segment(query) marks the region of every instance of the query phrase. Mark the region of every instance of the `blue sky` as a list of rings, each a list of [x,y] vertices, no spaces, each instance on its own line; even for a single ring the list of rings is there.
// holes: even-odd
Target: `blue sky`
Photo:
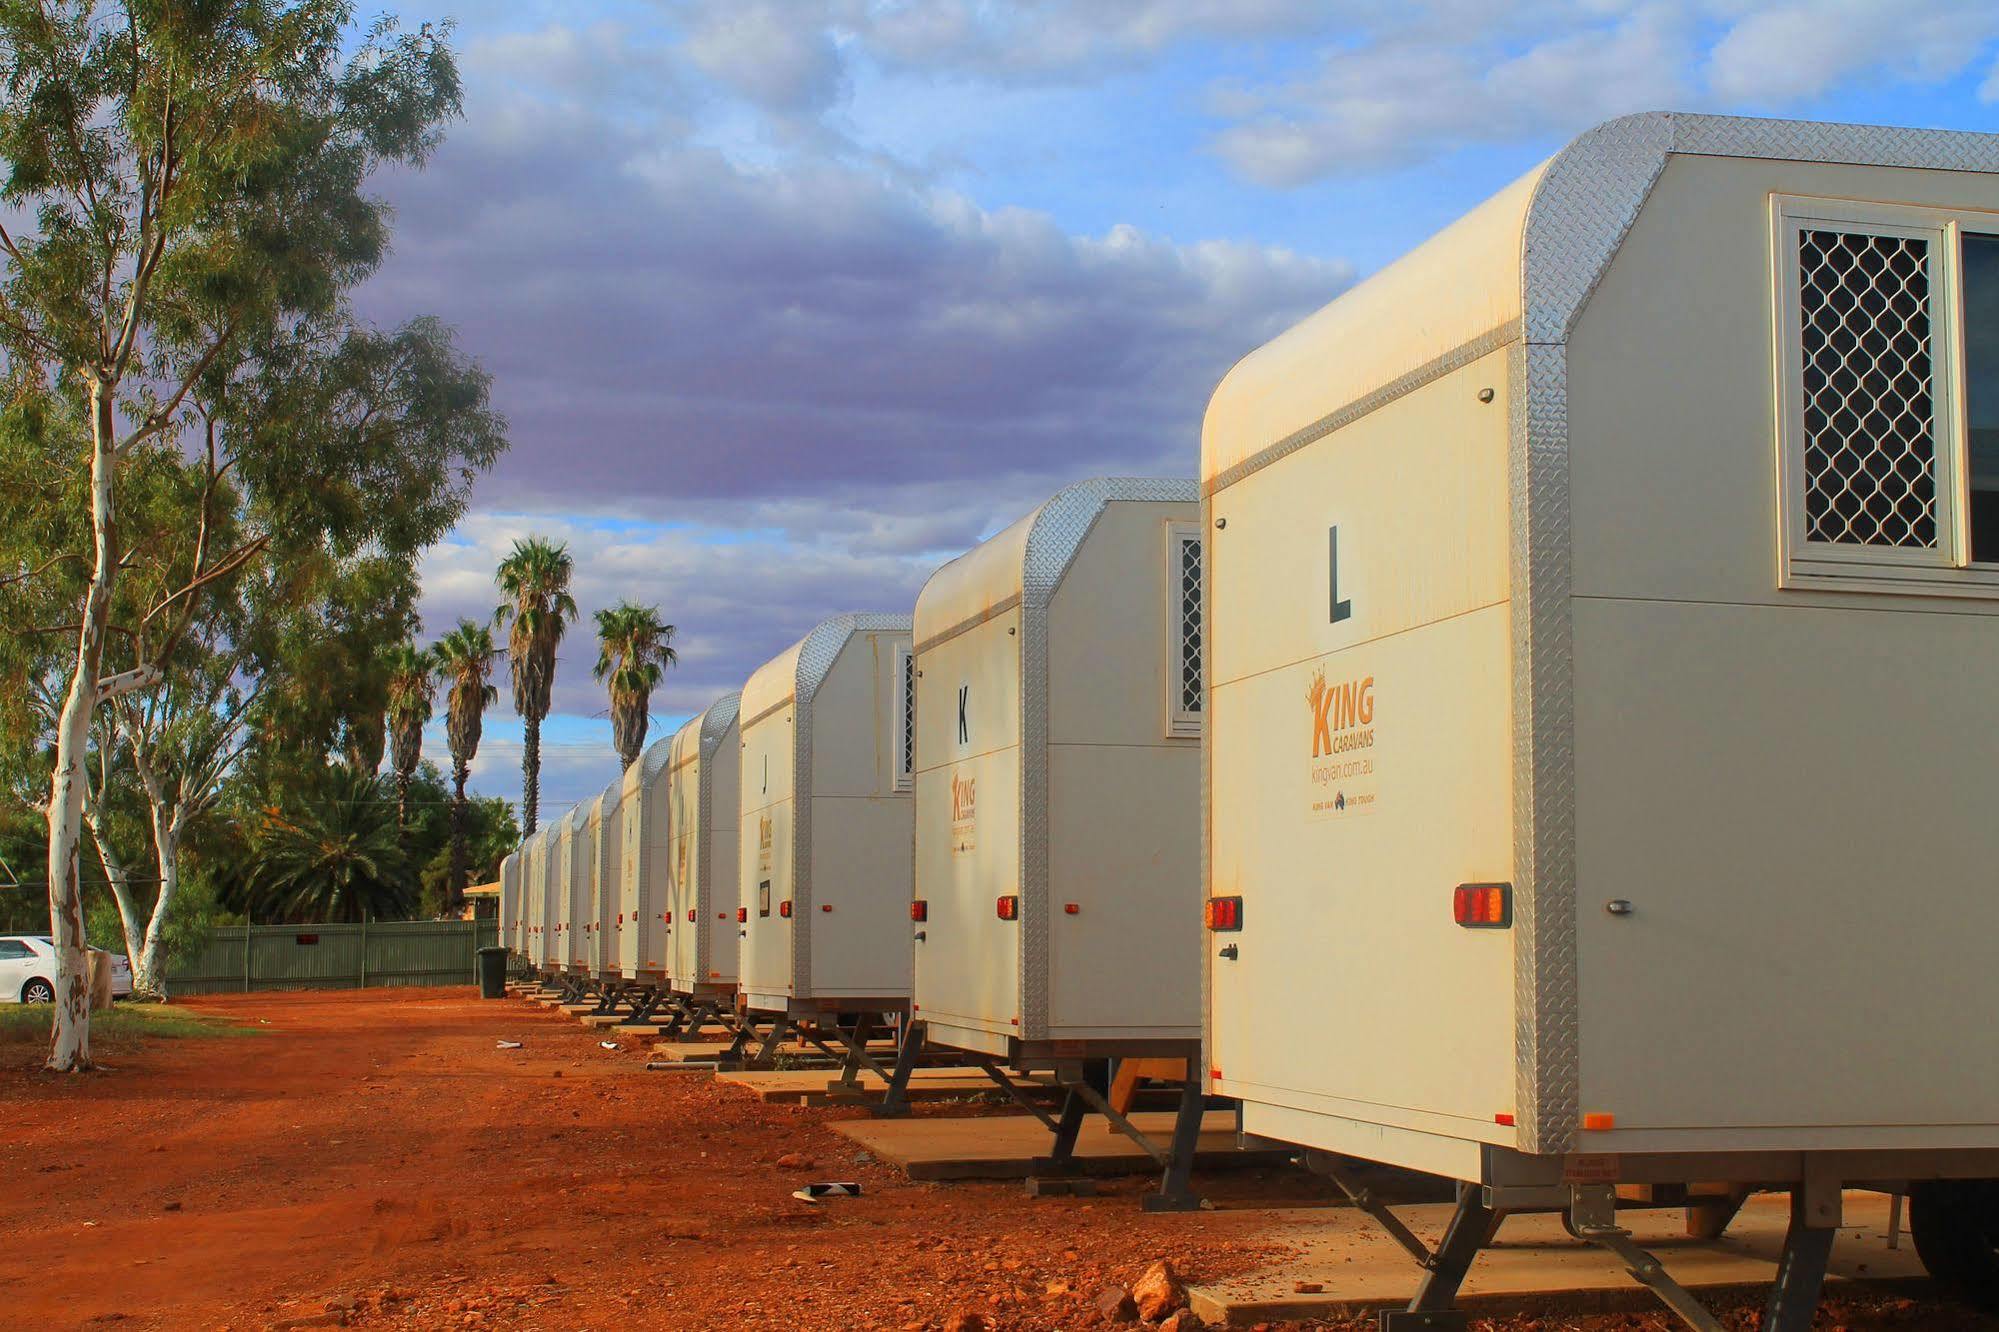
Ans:
[[[426,562],[424,611],[430,633],[495,605],[490,571],[513,539],[532,531],[571,543],[585,613],[624,597],[658,603],[680,627],[682,660],[655,701],[653,734],[661,736],[829,613],[909,607],[929,571],[1067,482],[1096,474],[1193,474],[1205,396],[1231,361],[1435,231],[1595,122],[1633,110],[1672,109],[1999,129],[1999,7],[1942,0],[1918,7],[1869,0],[1373,4],[1332,0],[428,0],[396,10],[407,21],[456,19],[467,111],[427,170],[381,182],[400,213],[395,256],[362,295],[378,320],[439,314],[493,373],[513,451],[479,487],[469,519]],[[596,794],[615,774],[587,620],[565,648],[545,744],[545,809]],[[472,785],[517,797],[520,729],[505,701],[490,719]]]

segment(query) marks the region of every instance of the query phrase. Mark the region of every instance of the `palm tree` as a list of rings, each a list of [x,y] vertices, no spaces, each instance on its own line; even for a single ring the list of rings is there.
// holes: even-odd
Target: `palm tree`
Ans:
[[[451,867],[446,900],[447,910],[455,913],[463,904],[466,866],[465,789],[469,767],[480,741],[484,709],[497,700],[497,690],[490,682],[497,651],[489,628],[470,620],[463,620],[432,649],[438,675],[448,682],[446,732],[453,763],[454,794],[451,821]]]
[[[565,545],[531,537],[516,541],[509,556],[497,567],[496,582],[509,601],[495,611],[495,627],[508,622],[508,650],[514,708],[524,721],[522,835],[532,835],[537,827],[540,725],[550,708],[557,649],[567,624],[579,613],[569,591],[574,563]]]
[[[650,696],[666,667],[677,664],[677,654],[671,644],[676,627],[662,622],[658,608],[622,602],[618,606],[595,613],[601,653],[592,674],[595,679],[608,682],[614,746],[624,767],[629,768],[644,748]]]
[[[395,777],[397,812],[396,821],[399,832],[407,827],[407,805],[411,781],[421,757],[422,730],[432,716],[436,664],[431,652],[406,642],[390,650],[385,661],[388,673],[386,723],[390,741],[392,767]]]
[[[292,921],[355,921],[407,917],[417,904],[417,883],[394,824],[388,816],[384,784],[378,776],[336,764],[295,809],[272,809],[261,821],[252,840],[249,877],[259,914]]]

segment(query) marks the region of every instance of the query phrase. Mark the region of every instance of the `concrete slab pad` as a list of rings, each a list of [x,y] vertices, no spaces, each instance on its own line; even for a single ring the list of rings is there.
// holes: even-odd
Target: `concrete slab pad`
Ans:
[[[634,1022],[619,1020],[610,1027],[614,1032],[625,1035],[649,1037],[659,1035],[663,1028],[663,1024],[654,1022]]]
[[[584,1025],[594,1028],[606,1028],[615,1027],[625,1020],[626,1015],[615,1013],[603,1014],[591,1012],[580,1015],[580,1020]]]
[[[1032,1161],[1048,1152],[1052,1134],[1037,1120],[1024,1114],[969,1117],[927,1117],[892,1120],[851,1120],[827,1125],[881,1159],[902,1169],[912,1180],[1019,1179],[1030,1176]],[[1075,1153],[1082,1172],[1095,1175],[1150,1174],[1159,1168],[1152,1158],[1100,1118],[1086,1119]],[[1232,1112],[1211,1112],[1205,1119],[1196,1158],[1196,1168],[1206,1170],[1270,1165],[1288,1159],[1288,1153],[1236,1149]],[[1130,1116],[1137,1127],[1163,1146],[1170,1141],[1174,1118],[1171,1113],[1143,1112]]]
[[[748,1089],[767,1103],[809,1105],[853,1104],[879,1101],[886,1092],[886,1081],[866,1070],[861,1071],[859,1092],[833,1092],[828,1086],[838,1071],[830,1068],[793,1070],[745,1070],[718,1074],[718,1081]],[[910,1101],[923,1102],[958,1099],[987,1093],[1004,1094],[982,1071],[960,1067],[928,1067],[913,1069],[908,1090]]]
[[[728,1047],[727,1039],[685,1040],[655,1042],[652,1049],[658,1058],[669,1060],[689,1059],[703,1061],[713,1061],[721,1057]],[[775,1058],[791,1066],[793,1070],[820,1070],[819,1075],[823,1080],[825,1070],[839,1067],[838,1061],[830,1059],[816,1047],[799,1042],[787,1041],[779,1046]],[[873,1057],[885,1064],[892,1062],[895,1056],[894,1046],[885,1043],[869,1048]]]
[[[700,1041],[676,1040],[654,1042],[652,1050],[655,1057],[664,1061],[679,1062],[714,1062],[729,1048],[726,1041]]]
[[[1269,1228],[1245,1238],[1284,1247],[1295,1255],[1267,1269],[1189,1292],[1193,1310],[1211,1323],[1242,1326],[1274,1321],[1346,1318],[1407,1303],[1420,1274],[1406,1253],[1363,1213],[1343,1208],[1274,1211]],[[1609,1252],[1571,1239],[1555,1215],[1510,1216],[1502,1225],[1494,1247],[1478,1255],[1459,1300],[1467,1311],[1487,1313],[1555,1307],[1568,1312],[1661,1308]],[[1752,1197],[1722,1240],[1707,1242],[1686,1238],[1682,1210],[1623,1210],[1620,1221],[1684,1286],[1709,1291],[1763,1288],[1773,1279],[1790,1212],[1785,1194]],[[1829,1269],[1832,1280],[1902,1280],[1925,1276],[1905,1227],[1897,1250],[1887,1248],[1888,1199],[1882,1194],[1849,1193]],[[1396,1209],[1424,1241],[1435,1246],[1453,1209],[1446,1203]]]

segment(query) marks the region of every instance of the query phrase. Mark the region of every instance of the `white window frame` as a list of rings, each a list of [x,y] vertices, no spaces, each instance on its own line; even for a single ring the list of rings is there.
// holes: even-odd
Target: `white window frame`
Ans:
[[[1205,621],[1205,584],[1208,576],[1206,543],[1202,526],[1198,521],[1169,520],[1165,525],[1166,536],[1164,558],[1167,613],[1165,619],[1165,731],[1168,737],[1199,737],[1203,729],[1203,713],[1199,710],[1187,710],[1181,706],[1184,628],[1181,610],[1181,563],[1185,543],[1191,542],[1200,547],[1201,573],[1203,585],[1202,614]],[[1205,657],[1206,627],[1203,623],[1202,690],[1205,705]]]
[[[914,780],[915,739],[914,731],[915,681],[912,644],[898,644],[895,649],[894,670],[896,744],[893,757],[894,771],[893,789],[899,792],[913,790]]]
[[[1790,589],[1883,592],[1999,599],[1999,563],[1973,563],[1970,557],[1970,474],[1963,386],[1965,381],[1961,240],[1964,233],[1999,234],[1999,213],[1826,198],[1772,195],[1772,264],[1775,347],[1779,587]],[[1934,466],[1937,542],[1934,548],[1891,547],[1806,540],[1805,418],[1799,233],[1804,230],[1831,230],[1877,235],[1921,237],[1929,241],[1933,258],[1930,299]]]

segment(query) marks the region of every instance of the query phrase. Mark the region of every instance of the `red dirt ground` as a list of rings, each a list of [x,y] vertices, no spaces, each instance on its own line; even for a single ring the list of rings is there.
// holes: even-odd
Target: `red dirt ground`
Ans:
[[[825,1328],[936,1329],[957,1313],[986,1312],[1000,1329],[1101,1327],[1091,1297],[1165,1256],[1196,1280],[1226,1275],[1258,1261],[1254,1210],[1156,1217],[1137,1210],[1138,1180],[1096,1200],[1030,1200],[1012,1183],[915,1184],[868,1160],[824,1124],[856,1111],[775,1107],[696,1075],[642,1071],[641,1041],[613,1054],[573,1021],[515,1001],[481,1002],[465,989],[207,997],[186,1007],[268,1026],[260,1036],[157,1040],[98,1052],[113,1071],[69,1079],[38,1071],[39,1050],[0,1046],[0,1105],[8,1146],[0,1158],[0,1302],[6,1325],[23,1328]],[[1843,1297],[1819,1323],[1859,1331],[1991,1327],[1945,1305],[1883,1294]],[[1667,1328],[1650,1314],[1473,1320],[1481,1328]],[[806,1178],[859,1178],[866,1196],[813,1207],[788,1196]],[[1214,1184],[1296,1199],[1300,1183],[1267,1178]],[[810,1158],[805,1171],[777,1165],[789,1152]],[[523,1050],[496,1050],[498,1038],[525,1040]]]

